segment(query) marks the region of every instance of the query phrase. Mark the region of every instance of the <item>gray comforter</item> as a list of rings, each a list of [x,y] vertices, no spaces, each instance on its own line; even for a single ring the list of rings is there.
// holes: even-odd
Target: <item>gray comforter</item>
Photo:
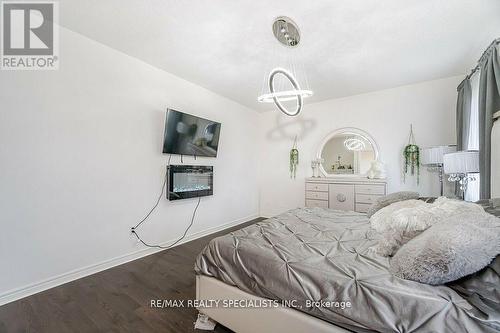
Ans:
[[[276,300],[298,300],[297,309],[356,332],[500,332],[500,261],[496,260],[487,268],[476,274],[446,286],[430,286],[392,276],[388,270],[390,260],[373,253],[370,248],[376,243],[379,236],[370,228],[368,218],[364,214],[317,208],[294,209],[278,216],[212,240],[197,258],[195,268],[197,273],[211,276],[255,295]],[[311,305],[309,301],[350,302],[351,306],[343,308],[336,303]]]

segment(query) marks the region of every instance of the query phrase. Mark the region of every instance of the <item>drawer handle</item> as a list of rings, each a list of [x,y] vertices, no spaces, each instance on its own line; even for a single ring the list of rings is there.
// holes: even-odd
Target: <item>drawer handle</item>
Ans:
[[[346,200],[346,196],[343,194],[338,194],[337,197],[336,197],[339,202],[345,202]]]

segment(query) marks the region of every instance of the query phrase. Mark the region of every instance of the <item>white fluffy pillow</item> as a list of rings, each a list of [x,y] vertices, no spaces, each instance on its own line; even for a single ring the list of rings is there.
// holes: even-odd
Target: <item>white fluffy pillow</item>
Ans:
[[[376,213],[370,220],[373,228],[382,233],[382,238],[374,249],[379,254],[385,256],[391,256],[403,245],[433,225],[438,223],[449,217],[459,215],[465,213],[484,213],[484,209],[479,205],[472,203],[440,197],[433,204],[426,204],[410,203],[406,205],[399,205],[390,209],[391,205]],[[380,212],[383,212],[379,216],[375,216]]]
[[[441,215],[451,216],[460,214],[465,213],[483,213],[485,208],[475,203],[458,200],[453,199],[449,199],[445,197],[440,197],[432,204],[434,212]]]
[[[383,232],[391,227],[390,218],[393,213],[401,209],[406,208],[413,208],[421,206],[431,206],[431,204],[428,204],[423,201],[419,200],[412,199],[412,200],[399,201],[383,208],[377,211],[370,219],[370,223],[372,228],[379,232]]]
[[[477,213],[464,213],[447,218],[439,224],[433,226],[403,246],[394,256],[390,262],[390,271],[398,277],[434,285],[450,282],[476,272],[488,265],[500,252],[500,219],[489,214]]]

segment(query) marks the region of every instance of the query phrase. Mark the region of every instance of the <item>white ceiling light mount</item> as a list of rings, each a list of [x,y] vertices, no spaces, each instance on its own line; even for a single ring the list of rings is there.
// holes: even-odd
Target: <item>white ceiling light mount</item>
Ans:
[[[278,109],[287,115],[292,116],[298,115],[302,109],[303,105],[303,99],[314,95],[311,90],[301,88],[295,74],[295,67],[292,63],[293,72],[281,67],[277,67],[271,70],[267,82],[269,93],[264,93],[258,97],[258,101],[264,103],[274,103]],[[292,48],[296,48],[300,41],[300,33],[297,25],[288,17],[281,16],[275,19],[272,27],[275,38],[284,46]],[[283,76],[284,79],[290,83],[292,89],[286,90],[277,90],[276,79],[277,75]],[[294,111],[290,111],[283,103],[288,101],[296,101],[296,107]]]
[[[281,17],[276,18],[272,25],[273,33],[276,39],[282,44],[288,47],[297,47],[300,41],[300,32],[298,27],[294,21],[288,17],[284,16],[279,16]]]

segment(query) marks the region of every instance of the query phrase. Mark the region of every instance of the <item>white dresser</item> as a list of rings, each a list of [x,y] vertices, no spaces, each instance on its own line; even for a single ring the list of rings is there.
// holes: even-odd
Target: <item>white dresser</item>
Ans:
[[[361,212],[366,212],[373,202],[380,196],[386,195],[387,191],[387,183],[385,179],[370,179],[362,177],[342,177],[328,178],[325,177],[321,178],[306,178],[305,189],[305,203],[306,207],[320,207]]]

